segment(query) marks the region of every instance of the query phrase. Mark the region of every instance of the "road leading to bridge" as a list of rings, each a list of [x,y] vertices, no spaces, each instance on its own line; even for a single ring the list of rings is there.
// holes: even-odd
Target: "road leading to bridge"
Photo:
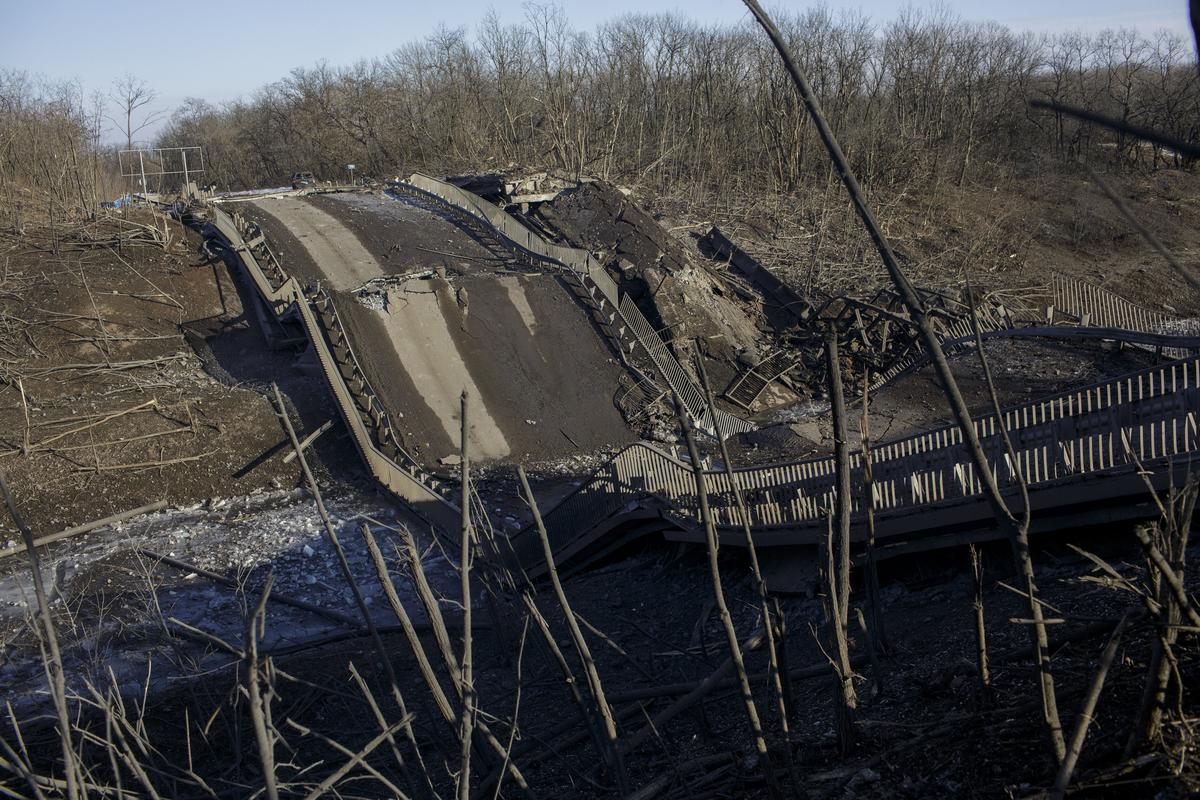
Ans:
[[[264,201],[255,205],[294,233],[320,270],[330,288],[339,291],[354,289],[372,279],[384,275],[385,271],[377,260],[341,222],[303,197],[281,197],[268,202]]]

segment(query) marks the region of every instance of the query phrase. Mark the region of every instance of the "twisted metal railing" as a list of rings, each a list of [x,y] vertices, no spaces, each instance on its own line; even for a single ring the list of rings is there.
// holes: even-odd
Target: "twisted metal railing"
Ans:
[[[602,265],[585,250],[560,245],[547,241],[499,208],[456,186],[419,173],[414,173],[404,184],[432,195],[486,223],[510,243],[543,262],[550,262],[571,271],[580,279],[590,280],[599,290],[643,348],[667,383],[679,396],[689,415],[698,427],[713,433],[717,424],[726,435],[752,430],[754,425],[719,409],[716,420],[711,419],[703,393],[628,295],[623,295]]]
[[[1032,488],[1111,471],[1133,471],[1137,462],[1148,463],[1194,455],[1200,447],[1196,416],[1200,411],[1200,359],[1190,359],[1150,368],[1110,381],[1006,409],[1002,415],[1017,457],[1014,463],[1005,454],[999,425],[995,415],[980,416],[974,422],[1002,491],[1016,490],[1018,470]],[[655,495],[671,506],[668,514],[687,527],[697,525],[694,481],[690,464],[649,444],[637,443],[626,447],[544,517],[556,547],[569,544],[574,534],[596,524],[595,514],[611,513],[639,497]],[[873,446],[873,507],[877,515],[902,514],[981,496],[982,489],[958,426],[948,426]],[[735,470],[735,479],[744,493],[755,529],[791,528],[823,524],[836,488],[836,466],[832,456]],[[723,470],[707,469],[706,479],[716,523],[727,530],[740,528],[729,480]],[[851,454],[852,485],[862,485],[862,453]],[[853,514],[865,515],[865,496],[852,497]]]

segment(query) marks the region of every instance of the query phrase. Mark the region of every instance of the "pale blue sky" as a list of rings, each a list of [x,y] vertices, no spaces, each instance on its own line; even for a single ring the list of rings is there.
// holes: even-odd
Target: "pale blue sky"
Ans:
[[[388,53],[405,42],[429,33],[440,23],[472,29],[489,8],[495,6],[504,22],[521,22],[525,11],[517,0],[443,0],[439,2],[404,0],[205,0],[187,3],[140,0],[0,0],[0,68],[16,68],[55,79],[81,79],[87,92],[109,89],[112,79],[128,71],[148,80],[160,95],[155,107],[169,110],[191,95],[219,103],[250,94],[255,88],[283,77],[290,69],[324,60],[336,66]],[[1134,26],[1147,33],[1162,27],[1190,36],[1185,0],[1010,0],[998,3],[978,0],[950,0],[944,5],[967,20],[995,20],[1018,29],[1055,32],[1070,29],[1094,31],[1107,27]],[[577,27],[586,28],[623,13],[680,11],[701,22],[735,21],[747,15],[739,0],[605,0],[563,0],[560,4]],[[886,21],[906,5],[928,5],[908,0],[862,0],[858,2],[826,2],[831,9],[859,9],[876,21]],[[804,8],[808,3],[766,2],[768,8]]]

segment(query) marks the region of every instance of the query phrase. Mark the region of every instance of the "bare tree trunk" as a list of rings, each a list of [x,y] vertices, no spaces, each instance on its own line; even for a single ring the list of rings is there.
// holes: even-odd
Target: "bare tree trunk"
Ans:
[[[1052,747],[1060,765],[1065,754],[1065,743],[1057,707],[1056,693],[1049,660],[1049,645],[1042,605],[1039,599],[1029,542],[1031,515],[1028,487],[1018,456],[1012,443],[986,354],[978,321],[975,295],[969,273],[965,271],[964,276],[970,312],[970,319],[978,358],[994,416],[1020,496],[1021,514],[1010,540],[1029,603],[1032,621],[1031,635],[1043,701],[1043,715],[1049,729]]]
[[[522,595],[529,616],[533,619],[543,638],[551,655],[561,671],[582,720],[593,742],[598,756],[612,765],[619,757],[619,751],[610,747],[610,742],[607,737],[599,728],[579,689],[579,683],[548,625],[530,593],[526,592]]]

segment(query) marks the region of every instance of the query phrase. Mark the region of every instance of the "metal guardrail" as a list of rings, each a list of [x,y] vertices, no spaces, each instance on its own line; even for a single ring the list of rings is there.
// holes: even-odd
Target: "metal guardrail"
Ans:
[[[601,264],[586,251],[549,242],[497,207],[472,194],[453,185],[419,173],[414,173],[405,183],[464,211],[485,222],[511,243],[542,261],[550,261],[573,272],[580,279],[586,278],[594,284],[620,317],[659,370],[664,379],[678,395],[697,426],[712,433],[717,429],[710,418],[704,395],[628,295],[621,295],[616,284]],[[718,409],[716,421],[726,435],[752,430],[754,426],[748,422]]]
[[[1095,284],[1061,275],[1054,275],[1051,287],[1052,305],[1049,314],[1054,327],[1064,329],[1061,338],[1088,338],[1107,339],[1158,352],[1168,359],[1183,359],[1197,352],[1196,348],[1138,341],[1137,333],[1172,338],[1181,343],[1195,337],[1170,333],[1171,327],[1180,323],[1180,318],[1145,308]],[[994,336],[1055,336],[1055,331],[1042,327],[1014,328],[1003,318],[990,314],[979,316],[980,332],[985,339]],[[973,333],[969,319],[959,319],[938,335],[948,355],[974,346]],[[876,390],[929,362],[928,354],[922,349],[892,365],[872,382],[871,391]],[[1097,333],[1094,337],[1086,336],[1087,331]],[[1071,319],[1057,319],[1058,313]]]
[[[750,410],[754,402],[769,385],[800,363],[798,354],[784,350],[776,350],[756,364],[739,375],[725,393],[726,397],[743,408]]]
[[[209,205],[210,224],[226,242],[265,303],[279,318],[294,310],[299,318],[353,440],[373,476],[383,485],[436,525],[452,529],[460,517],[459,509],[418,477],[420,469],[415,463],[407,468],[395,462],[379,449],[360,414],[356,397],[367,397],[365,411],[375,424],[390,432],[390,427],[382,426],[386,416],[362,376],[363,385],[356,393],[348,384],[339,367],[339,361],[326,339],[327,332],[304,290],[294,277],[288,277],[276,288],[243,239],[241,231],[232,217],[222,209]],[[354,354],[338,323],[338,334],[351,360]],[[275,263],[271,271],[283,272]],[[329,312],[333,302],[326,297]],[[357,360],[352,360],[352,364],[357,369]]]
[[[1093,283],[1061,275],[1055,275],[1052,282],[1053,312],[1061,312],[1086,325],[1160,334],[1169,332],[1172,326],[1180,323],[1180,318],[1144,307],[1130,301],[1111,291]],[[1183,358],[1194,352],[1183,348],[1162,347],[1161,351],[1167,358]],[[1134,344],[1152,350],[1156,347]]]
[[[890,365],[886,371],[877,375],[870,384],[870,391],[873,392],[930,362],[931,358],[922,341],[912,353]],[[955,321],[939,331],[938,338],[947,356],[953,355],[974,345],[973,330],[969,317]],[[1005,323],[993,315],[979,318],[980,331],[984,334],[1005,328]]]
[[[1126,447],[1144,464],[1196,453],[1200,448],[1197,419],[1200,408],[1200,359],[1189,359],[1140,371],[1121,378],[1010,408],[1003,415],[1018,459],[1015,465],[1006,456],[995,415],[983,416],[973,421],[1003,491],[1016,489],[1018,468],[1031,488],[1094,474],[1135,469]],[[902,515],[924,510],[930,505],[976,498],[983,492],[957,426],[948,426],[874,446],[871,452],[873,471],[873,507],[877,515]],[[638,442],[624,449],[544,517],[556,546],[598,522],[594,515],[653,493],[671,506],[670,514],[689,527],[698,524],[693,478],[689,464],[647,444]],[[836,466],[832,456],[735,470],[736,481],[746,497],[752,523],[757,529],[792,528],[823,524],[836,492]],[[705,474],[716,523],[727,530],[741,527],[725,471],[709,469]],[[852,485],[861,485],[863,464],[861,451],[851,455]],[[853,514],[865,515],[865,497],[852,497]]]

